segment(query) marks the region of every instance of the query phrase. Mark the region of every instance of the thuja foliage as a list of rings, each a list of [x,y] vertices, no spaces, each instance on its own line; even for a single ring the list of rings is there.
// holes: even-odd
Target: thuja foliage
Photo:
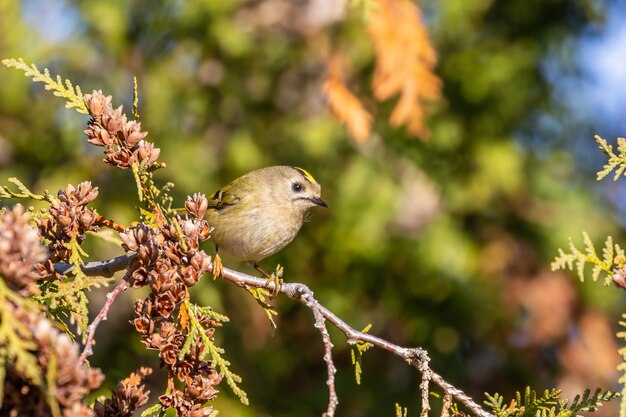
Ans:
[[[587,233],[583,232],[584,251],[579,250],[572,242],[570,237],[569,251],[560,250],[551,265],[553,270],[564,269],[575,270],[582,282],[584,281],[588,263],[591,267],[591,279],[596,282],[600,276],[604,276],[603,285],[613,284],[619,288],[626,289],[626,254],[619,244],[613,242],[612,236],[608,236],[605,241],[601,256],[596,251],[593,243]],[[597,172],[597,181],[602,180],[614,171],[613,179],[617,181],[626,171],[626,139],[621,137],[617,139],[617,153],[614,152],[613,146],[596,134],[595,140],[601,150],[607,157],[607,161],[601,170]],[[623,361],[618,365],[618,369],[622,374],[618,381],[622,385],[620,409],[620,417],[626,417],[626,347],[622,347],[619,351]],[[619,331],[617,337],[626,341],[626,332]],[[624,327],[626,322],[620,321],[620,325]]]
[[[15,68],[24,71],[25,76],[29,77],[35,82],[43,82],[45,90],[51,90],[55,96],[66,99],[66,108],[73,108],[79,113],[84,114],[88,113],[82,92],[79,86],[74,86],[68,79],[64,80],[58,75],[53,79],[47,68],[42,73],[35,64],[27,65],[22,58],[16,59],[6,59],[2,61],[5,66]]]
[[[0,387],[4,385],[2,412],[24,415],[96,415],[101,416],[130,415],[149,400],[141,380],[152,371],[143,368],[121,382],[110,398],[91,408],[83,404],[84,397],[102,384],[102,375],[99,370],[87,367],[82,360],[91,350],[93,330],[87,326],[88,306],[87,292],[94,287],[107,284],[110,278],[87,275],[81,267],[89,256],[82,246],[88,236],[109,229],[119,232],[123,250],[137,254],[129,264],[121,285],[133,287],[149,287],[152,293],[136,302],[133,324],[148,349],[157,351],[162,365],[168,372],[167,390],[144,415],[160,413],[170,409],[177,415],[210,416],[216,412],[206,403],[218,394],[216,387],[223,378],[243,403],[249,403],[246,394],[239,386],[241,378],[230,370],[230,364],[224,357],[224,350],[213,342],[213,333],[229,319],[207,307],[200,307],[190,301],[189,290],[209,268],[210,258],[198,245],[210,237],[210,229],[204,218],[209,203],[204,195],[196,194],[186,199],[184,212],[172,209],[171,184],[157,186],[151,173],[166,166],[159,162],[160,149],[150,142],[137,119],[137,92],[135,86],[133,119],[129,119],[121,106],[113,108],[112,98],[99,91],[83,95],[79,87],[21,60],[6,59],[2,64],[22,70],[26,75],[66,101],[66,107],[91,115],[85,132],[88,142],[104,149],[103,163],[127,171],[137,185],[137,220],[129,228],[101,215],[89,205],[98,197],[98,189],[88,181],[66,187],[54,195],[47,191],[38,196],[17,179],[11,179],[9,184],[0,186],[0,199],[40,200],[48,204],[45,208],[38,210],[21,208],[5,212],[0,228],[7,229],[0,235],[0,276]],[[77,345],[64,333],[54,330],[67,317],[72,326],[63,328],[71,338],[79,334],[87,344],[85,353],[79,358]],[[35,404],[30,398],[35,391],[42,400],[39,408],[24,410],[22,404]],[[74,267],[60,269],[59,264]],[[68,378],[76,383],[67,385]],[[59,342],[64,336],[68,342]]]
[[[527,387],[523,395],[517,391],[515,398],[510,401],[505,401],[504,397],[498,394],[486,394],[487,399],[484,404],[498,417],[562,417],[577,416],[583,412],[594,412],[605,403],[620,395],[609,391],[604,392],[598,388],[592,395],[590,390],[586,390],[583,395],[577,395],[570,405],[567,400],[560,400],[561,391],[554,389],[544,391],[543,395],[539,396],[537,392]]]
[[[608,158],[608,160],[601,171],[597,172],[597,180],[601,180],[614,170],[615,170],[613,178],[616,182],[626,169],[626,139],[622,137],[617,138],[617,154],[614,153],[613,148],[606,140],[597,135],[594,137],[600,149]]]
[[[606,403],[621,395],[610,390],[604,391],[598,387],[593,393],[588,389],[581,395],[576,395],[572,401],[561,398],[562,391],[557,389],[545,390],[541,395],[527,386],[523,394],[518,391],[513,399],[507,401],[502,395],[497,393],[491,394],[485,393],[486,400],[484,402],[486,409],[496,417],[567,417],[580,416],[580,413],[590,413],[596,411]],[[471,415],[459,410],[458,404],[449,396],[445,396],[443,402],[442,417],[467,417]],[[395,403],[395,413],[397,417],[405,417],[408,410]],[[432,392],[430,395],[439,396]]]
[[[362,363],[362,357],[363,353],[373,346],[371,343],[361,341],[357,341],[351,348],[351,361],[354,366],[355,376],[355,380],[357,384],[361,385]],[[371,328],[371,324],[368,324],[361,332],[367,333]]]
[[[582,232],[583,242],[585,247],[584,251],[580,251],[574,244],[571,237],[569,241],[569,252],[566,252],[561,249],[558,250],[558,255],[552,263],[551,266],[553,270],[564,269],[573,270],[575,269],[581,281],[585,280],[585,268],[588,264],[591,265],[591,277],[593,281],[597,281],[601,275],[604,275],[604,284],[609,285],[612,281],[612,277],[615,268],[622,268],[626,262],[626,257],[623,250],[618,244],[614,244],[611,236],[607,237],[602,250],[602,257],[598,255],[592,241],[587,233]]]

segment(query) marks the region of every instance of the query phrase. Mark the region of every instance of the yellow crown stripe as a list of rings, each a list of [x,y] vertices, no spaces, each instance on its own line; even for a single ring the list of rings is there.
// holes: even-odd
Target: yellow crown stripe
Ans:
[[[317,184],[317,182],[313,176],[307,171],[305,169],[298,167],[292,167],[296,170],[301,174],[310,182],[314,184]]]

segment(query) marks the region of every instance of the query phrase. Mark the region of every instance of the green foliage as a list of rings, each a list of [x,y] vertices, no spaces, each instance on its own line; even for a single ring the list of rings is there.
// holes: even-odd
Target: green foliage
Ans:
[[[558,253],[551,265],[552,270],[566,269],[571,270],[575,269],[581,281],[584,281],[585,275],[585,266],[588,264],[594,265],[591,272],[591,277],[594,282],[597,281],[601,274],[605,274],[604,286],[611,284],[611,277],[615,268],[622,268],[626,262],[626,257],[623,250],[618,244],[614,244],[611,235],[606,239],[602,253],[602,258],[599,257],[589,236],[586,232],[582,232],[584,246],[586,251],[582,252],[576,248],[571,238],[569,240],[569,246],[570,252],[567,253],[559,248]]]
[[[88,255],[78,243],[74,236],[71,241],[67,243],[67,248],[71,253],[70,262],[74,267],[71,272],[67,274],[61,279],[42,282],[40,286],[42,292],[35,298],[48,307],[47,314],[56,321],[62,323],[64,318],[69,316],[71,323],[77,326],[77,335],[82,335],[82,342],[86,341],[89,318],[89,300],[86,293],[94,288],[107,287],[113,278],[94,276],[87,276],[82,270],[80,266],[85,263]]]
[[[36,357],[32,352],[36,347],[31,340],[31,332],[14,316],[12,306],[18,306],[32,310],[37,310],[37,305],[32,300],[23,298],[11,290],[6,284],[4,279],[0,279],[0,361],[2,368],[0,386],[4,387],[4,376],[7,374],[5,368],[9,362],[12,364],[35,385],[41,385],[43,381],[41,377],[41,370]],[[1,402],[3,397],[0,397]]]
[[[406,407],[402,407],[397,403],[395,403],[395,416],[398,417],[407,417],[408,413],[408,409]]]
[[[609,391],[603,391],[599,388],[597,388],[592,396],[590,395],[591,391],[588,389],[584,392],[582,396],[576,395],[571,405],[563,404],[563,408],[576,415],[581,412],[595,412],[605,403],[610,401],[615,398],[620,397],[620,393],[617,393]],[[565,417],[571,414],[564,414]]]
[[[595,282],[603,271],[606,275],[605,286],[611,283],[614,270],[622,270],[626,261],[624,252],[618,244],[614,245],[611,236],[606,239],[602,260],[597,255],[595,249],[587,233],[583,232],[583,238],[586,248],[585,253],[580,252],[573,244],[570,238],[570,253],[566,254],[559,248],[559,254],[551,265],[553,270],[566,268],[572,270],[575,262],[578,275],[582,281],[584,277],[584,268],[586,263],[592,263],[594,266],[592,270],[592,277]],[[622,347],[618,351],[622,358],[621,362],[618,366],[618,370],[622,373],[618,381],[622,386],[622,393],[605,393],[604,396],[600,395],[598,389],[590,399],[588,390],[580,400],[577,396],[570,408],[573,412],[595,411],[600,405],[597,400],[605,401],[621,395],[620,408],[620,417],[626,417],[626,347]],[[613,150],[613,146],[609,145],[607,141],[596,134],[594,138],[600,149],[608,158],[607,162],[597,174],[596,179],[601,180],[614,171],[613,181],[617,181],[626,170],[626,139],[622,137],[617,138],[617,155]],[[619,331],[617,337],[626,341],[626,331]],[[622,327],[626,327],[626,320],[618,322]],[[622,317],[626,318],[623,313]]]
[[[238,386],[242,381],[241,377],[230,370],[231,363],[223,358],[224,349],[215,345],[198,319],[198,314],[204,314],[214,320],[222,322],[228,321],[227,317],[215,312],[209,307],[200,307],[185,301],[181,306],[182,321],[188,324],[188,333],[183,346],[180,351],[179,357],[182,358],[190,352],[191,346],[197,343],[198,339],[202,340],[203,345],[203,349],[199,356],[202,359],[208,357],[214,366],[225,380],[233,392],[243,404],[248,405],[249,400],[245,391]]]
[[[568,400],[560,399],[561,391],[556,389],[549,390],[545,390],[542,396],[538,396],[537,392],[527,387],[523,395],[518,391],[515,398],[509,402],[505,402],[504,397],[497,393],[492,395],[485,393],[487,399],[484,404],[498,417],[561,417],[578,416],[578,413],[595,411],[605,403],[621,395],[610,391],[603,391],[598,388],[591,396],[591,390],[586,390],[582,395],[577,395],[570,406]]]
[[[351,361],[354,366],[355,376],[355,380],[358,385],[362,384],[361,383],[362,365],[362,357],[363,353],[373,346],[371,343],[358,340],[351,347]],[[368,324],[361,332],[366,333],[371,329],[372,325]]]
[[[247,291],[263,309],[271,325],[273,334],[277,330],[277,325],[273,318],[278,315],[278,313],[275,307],[268,302],[271,300],[272,296],[268,290],[264,288],[259,288],[245,287]],[[276,280],[275,283],[281,282],[284,271],[284,269],[279,263],[270,276]]]
[[[16,185],[19,191],[13,191],[7,186],[0,185],[0,199],[21,198],[25,198],[37,200],[44,200],[50,202],[53,197],[52,197],[47,190],[41,195],[35,194],[31,191],[18,179],[14,177],[8,178],[8,181]]]
[[[255,300],[263,309],[269,321],[272,328],[273,333],[277,330],[277,325],[273,317],[279,315],[275,307],[269,303],[269,299],[271,298],[269,290],[263,288],[249,287],[245,287],[246,290]]]
[[[604,165],[602,170],[597,172],[597,181],[601,180],[614,170],[615,170],[613,180],[617,181],[626,169],[626,139],[622,137],[617,138],[617,148],[618,154],[613,153],[613,146],[608,144],[606,140],[595,134],[594,139],[598,144],[600,149],[608,158],[608,162]]]
[[[79,86],[74,86],[69,79],[64,81],[58,74],[54,80],[46,67],[42,74],[35,64],[27,65],[22,58],[17,59],[5,59],[1,62],[8,67],[12,67],[24,71],[26,77],[31,77],[34,82],[43,82],[45,90],[52,90],[55,97],[61,97],[66,99],[66,108],[74,108],[78,113],[87,114],[88,112],[83,99],[83,95]]]

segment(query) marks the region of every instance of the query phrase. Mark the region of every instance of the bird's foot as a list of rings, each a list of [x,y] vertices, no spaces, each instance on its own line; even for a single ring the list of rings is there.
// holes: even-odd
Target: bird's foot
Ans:
[[[274,283],[274,287],[270,294],[270,299],[274,299],[279,293],[282,285],[283,284],[283,280],[273,275],[272,275],[268,277],[266,282],[265,285],[269,285],[270,283]]]
[[[270,283],[274,283],[273,288],[270,294],[270,299],[275,298],[279,293],[281,287],[284,281],[273,273],[271,275],[255,263],[252,263],[252,266],[263,275],[266,279],[265,287],[266,285],[267,287]],[[279,274],[279,276],[281,275],[283,274]]]

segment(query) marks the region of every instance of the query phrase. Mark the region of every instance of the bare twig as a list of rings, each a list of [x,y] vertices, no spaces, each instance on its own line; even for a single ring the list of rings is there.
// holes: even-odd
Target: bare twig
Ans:
[[[420,384],[421,395],[422,409],[420,415],[422,417],[426,417],[431,409],[429,401],[429,386],[432,375],[432,373],[429,367],[429,358],[423,358],[418,368],[422,374],[422,380]]]
[[[303,294],[301,297],[302,302],[312,311],[315,321],[315,327],[318,328],[322,336],[325,349],[325,353],[323,358],[327,365],[327,383],[329,391],[329,401],[327,410],[322,417],[333,417],[339,402],[335,386],[335,378],[336,368],[334,365],[332,357],[332,349],[333,345],[328,331],[326,326],[325,319],[319,308],[319,304],[311,292],[310,294]]]
[[[107,319],[108,312],[115,299],[127,286],[126,275],[114,288],[111,292],[107,293],[105,303],[96,317],[93,321],[87,328],[88,336],[83,351],[80,356],[79,362],[84,362],[88,356],[89,356],[93,353],[93,349],[92,349],[95,332],[100,322]]]
[[[107,319],[108,312],[115,299],[127,286],[126,276],[106,295],[106,300],[98,314],[91,324],[87,328],[87,337],[85,345],[80,357],[80,361],[85,361],[93,352],[92,348],[96,330],[100,322]],[[86,276],[97,276],[112,277],[117,272],[126,269],[130,261],[138,256],[135,252],[130,252],[123,255],[108,260],[100,261],[96,261],[81,265],[81,269]],[[74,264],[58,263],[54,265],[55,272],[65,275],[71,272],[74,268]]]
[[[328,380],[330,396],[327,415],[332,416],[338,402],[334,388],[334,376],[335,370],[330,353],[332,346],[324,322],[324,318],[345,334],[349,344],[354,344],[360,341],[370,343],[401,358],[409,365],[416,368],[422,375],[422,381],[420,385],[422,397],[427,396],[428,388],[430,382],[439,386],[443,391],[446,398],[451,397],[463,404],[478,417],[494,417],[466,394],[446,381],[429,367],[429,358],[427,352],[421,348],[410,348],[402,347],[376,336],[356,330],[316,300],[312,291],[306,285],[299,283],[285,283],[280,286],[279,292],[302,303],[312,310],[318,328],[322,334],[326,352],[324,358],[327,364],[328,372]],[[117,270],[125,269],[129,261],[135,257],[135,253],[129,253],[107,261],[87,263],[81,268],[86,275],[96,275],[111,274]],[[267,289],[271,291],[275,289],[275,283],[262,278],[252,276],[225,267],[223,277],[241,287],[248,286]],[[113,297],[109,299],[90,327],[90,333],[95,332],[95,327],[105,317]],[[68,273],[71,269],[72,265],[57,264],[54,269],[61,273]],[[126,287],[123,279],[112,292],[120,292]],[[430,407],[427,400],[422,399],[422,412],[427,412]],[[84,350],[91,349],[90,343]],[[85,357],[92,352],[84,353]]]
[[[123,255],[107,260],[90,262],[81,266],[81,269],[86,276],[97,276],[112,277],[114,273],[125,269],[130,261],[138,256],[135,252],[130,252]],[[55,272],[65,275],[73,270],[74,266],[73,264],[58,263],[55,266]]]

